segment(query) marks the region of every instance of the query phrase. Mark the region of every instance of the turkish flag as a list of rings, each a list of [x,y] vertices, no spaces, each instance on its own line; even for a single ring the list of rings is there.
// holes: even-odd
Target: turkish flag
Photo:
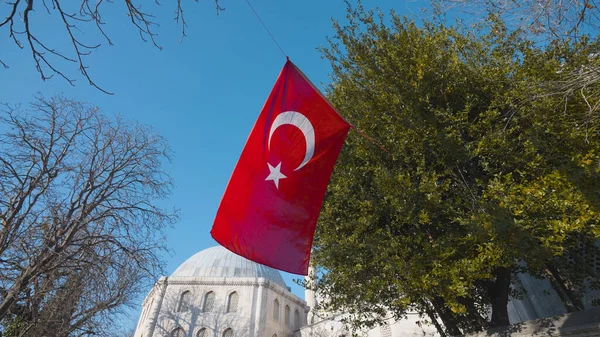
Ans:
[[[288,60],[282,70],[251,132],[223,196],[211,232],[212,237],[223,246],[235,253],[256,262],[281,270],[296,274],[307,275],[311,248],[316,224],[331,173],[350,126],[336,111],[296,66]]]

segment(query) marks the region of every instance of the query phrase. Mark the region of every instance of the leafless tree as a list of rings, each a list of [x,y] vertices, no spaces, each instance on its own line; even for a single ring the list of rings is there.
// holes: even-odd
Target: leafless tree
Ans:
[[[449,13],[474,24],[479,24],[490,18],[490,15],[500,18],[509,31],[518,31],[523,36],[534,42],[544,45],[559,45],[577,48],[577,44],[583,38],[597,39],[600,31],[600,0],[526,0],[522,1],[510,0],[430,0],[440,18]],[[557,80],[534,84],[543,86],[543,96],[554,95],[562,96],[566,108],[567,102],[576,100],[583,102],[588,111],[584,122],[586,126],[597,119],[596,115],[600,109],[600,57],[597,47],[587,52],[588,61],[585,66],[563,71]]]
[[[0,112],[0,279],[0,321],[5,321],[16,315],[21,321],[21,332],[37,331],[23,336],[43,335],[44,329],[59,324],[66,335],[98,335],[118,310],[132,301],[142,287],[153,281],[162,269],[159,253],[164,248],[163,229],[176,220],[176,213],[163,210],[155,202],[169,195],[172,182],[162,167],[169,158],[168,147],[164,139],[147,127],[104,116],[97,108],[59,96],[49,99],[38,96],[28,109],[6,105]],[[50,335],[59,336],[55,330]]]
[[[585,124],[587,125],[593,120],[597,123],[597,115],[600,110],[600,60],[599,55],[589,55],[589,64],[576,70],[565,72],[561,75],[559,80],[544,84],[547,90],[547,95],[562,95],[565,106],[569,100],[573,100],[574,96],[582,101],[587,111]]]
[[[17,319],[20,325],[5,337],[44,336],[64,337],[92,335],[97,336],[111,336],[120,333],[121,337],[124,332],[116,329],[121,325],[117,318],[125,318],[120,309],[127,307],[137,294],[136,285],[139,279],[144,277],[133,264],[124,265],[118,262],[118,267],[100,263],[91,264],[88,262],[85,270],[74,271],[69,268],[61,268],[60,272],[55,271],[37,278],[33,286],[24,293],[12,310],[13,314],[6,320],[5,325]]]
[[[432,0],[433,6],[443,13],[453,10],[463,13],[462,18],[475,22],[486,20],[489,14],[499,16],[512,29],[517,29],[531,33],[541,37],[543,41],[554,40],[558,39],[575,41],[585,34],[596,35],[600,24],[600,1],[596,0],[523,0],[519,1],[513,0]]]
[[[104,26],[103,16],[108,5],[118,5],[109,0],[82,0],[76,1],[52,0],[9,0],[0,2],[0,31],[5,28],[15,45],[30,52],[42,81],[57,75],[73,85],[75,80],[63,70],[62,62],[66,62],[76,64],[83,77],[93,86],[106,93],[110,93],[96,84],[88,72],[88,67],[85,62],[85,57],[101,46],[102,41],[112,46],[112,42]],[[159,1],[147,1],[125,0],[121,2],[128,20],[139,33],[140,37],[143,41],[150,41],[156,48],[161,48],[156,39],[156,29],[158,25],[156,18],[148,8],[154,5],[158,7]],[[56,31],[55,36],[67,36],[70,46],[70,50],[62,50],[52,46],[48,41],[44,41],[40,27],[33,23],[35,17],[31,13],[36,10],[45,11],[49,14],[56,17],[62,28],[62,32]],[[181,27],[181,38],[185,37],[186,22],[182,4],[182,0],[177,0],[175,5],[174,18]],[[223,9],[220,5],[218,0],[213,0],[218,14]],[[0,65],[8,69],[7,64],[0,59]],[[49,29],[44,25],[43,30]],[[95,34],[99,38],[92,38]]]

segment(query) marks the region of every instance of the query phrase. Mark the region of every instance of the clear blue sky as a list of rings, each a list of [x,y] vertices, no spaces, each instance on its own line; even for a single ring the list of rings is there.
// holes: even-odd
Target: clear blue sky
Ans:
[[[45,82],[40,79],[28,49],[20,50],[9,40],[7,29],[0,30],[0,59],[9,65],[9,69],[0,69],[0,101],[11,103],[27,103],[37,91],[48,96],[59,93],[97,105],[106,113],[115,114],[153,126],[171,144],[175,160],[167,167],[176,184],[172,196],[163,205],[180,209],[181,219],[167,234],[172,256],[166,256],[168,275],[187,258],[200,250],[216,245],[209,233],[221,197],[249,133],[285,59],[244,0],[220,0],[225,10],[216,16],[213,1],[203,0],[198,2],[184,1],[188,37],[179,44],[180,30],[174,20],[174,2],[162,2],[161,6],[153,5],[154,1],[141,1],[147,9],[157,15],[160,22],[158,42],[165,48],[161,51],[140,40],[135,29],[129,23],[121,2],[105,3],[105,29],[115,45],[109,46],[86,29],[81,34],[103,43],[102,47],[86,58],[91,76],[101,86],[116,95],[106,95],[88,85],[79,74],[75,65],[63,64],[77,81],[74,87],[57,77]],[[315,48],[326,44],[326,37],[334,35],[330,18],[344,20],[346,7],[342,0],[312,0],[294,1],[252,0],[253,5],[291,59],[317,86],[328,82],[329,65]],[[33,28],[48,46],[65,48],[63,28],[45,12],[39,1],[32,16]],[[387,12],[392,5],[399,14],[415,15],[426,2],[363,0],[364,8],[379,6]],[[291,281],[298,276],[282,273],[296,295],[303,297],[303,290]],[[1,5],[0,14],[4,16],[6,6]]]

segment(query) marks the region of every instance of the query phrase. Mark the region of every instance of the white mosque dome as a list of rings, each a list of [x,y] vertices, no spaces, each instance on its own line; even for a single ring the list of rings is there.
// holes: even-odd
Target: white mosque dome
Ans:
[[[215,277],[226,278],[247,277],[264,278],[281,286],[288,289],[279,271],[274,269],[249,260],[236,254],[221,246],[216,246],[201,251],[192,256],[180,265],[173,273],[170,277]]]

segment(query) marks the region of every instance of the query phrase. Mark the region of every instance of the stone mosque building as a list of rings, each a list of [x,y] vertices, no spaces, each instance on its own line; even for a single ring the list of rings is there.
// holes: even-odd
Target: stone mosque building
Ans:
[[[217,246],[200,251],[180,265],[171,276],[161,278],[144,301],[142,312],[134,337],[182,337],[186,336],[203,337],[222,336],[226,337],[243,336],[291,336],[293,332],[306,324],[306,302],[292,294],[278,271],[243,258],[220,246]]]
[[[312,310],[318,298],[313,291],[305,291],[305,300],[293,295],[278,271],[243,258],[220,246],[199,251],[179,266],[171,276],[160,278],[143,302],[141,314],[134,337],[350,337],[352,332],[339,320],[343,315],[316,313]],[[509,313],[511,324],[565,313],[566,309],[548,282],[523,275],[518,275],[518,286],[527,291],[527,295],[520,299],[512,299],[509,303]],[[385,324],[360,333],[367,337],[382,337],[437,336],[436,328],[418,323],[421,319],[417,314],[410,314],[400,321],[388,320]],[[586,307],[591,307],[591,297],[584,298]]]
[[[306,301],[292,294],[278,271],[239,256],[220,246],[216,246],[198,252],[183,263],[168,277],[161,277],[143,302],[142,311],[134,337],[305,337],[309,336],[322,337],[338,337],[351,335],[339,320],[339,316],[331,315],[324,319],[310,311],[316,302],[316,297],[313,291],[305,291]],[[425,326],[421,329],[416,323],[418,315],[399,322],[394,322],[381,328],[368,332],[368,336],[435,336],[435,328]]]

